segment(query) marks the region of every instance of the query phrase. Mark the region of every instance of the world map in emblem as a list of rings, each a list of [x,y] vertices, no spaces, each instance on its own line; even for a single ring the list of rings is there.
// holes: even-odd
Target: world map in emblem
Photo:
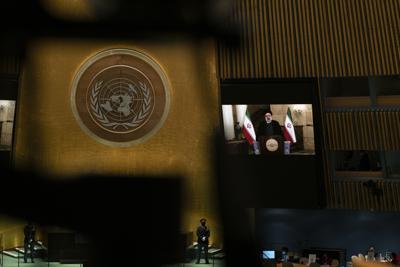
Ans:
[[[75,77],[73,84],[71,97],[72,109],[76,119],[83,130],[89,135],[102,143],[113,146],[127,146],[143,142],[156,132],[162,125],[166,117],[169,106],[169,100],[168,83],[165,75],[160,66],[150,57],[140,52],[126,49],[112,49],[100,53],[87,60],[82,66]]]
[[[131,78],[124,77],[124,75],[116,73],[116,78],[112,78],[107,80],[101,79],[96,79],[91,86],[91,90],[89,91],[87,103],[89,103],[88,110],[92,118],[100,127],[104,127],[104,129],[112,132],[121,133],[132,131],[143,125],[150,116],[154,106],[154,94],[145,81],[140,81],[137,77],[135,81]],[[118,70],[126,67],[117,66]],[[128,73],[135,70],[128,70]]]

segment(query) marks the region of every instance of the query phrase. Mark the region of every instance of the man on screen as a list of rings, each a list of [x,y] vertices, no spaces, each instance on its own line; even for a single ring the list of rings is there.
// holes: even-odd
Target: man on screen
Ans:
[[[278,135],[282,137],[283,137],[283,133],[281,127],[277,121],[272,119],[272,111],[269,109],[267,109],[264,114],[264,120],[259,124],[258,128],[258,132],[257,136],[269,136]]]

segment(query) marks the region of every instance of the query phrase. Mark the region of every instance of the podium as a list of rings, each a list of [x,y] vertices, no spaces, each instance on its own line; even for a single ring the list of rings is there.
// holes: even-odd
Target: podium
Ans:
[[[278,135],[273,135],[271,136],[260,136],[259,141],[260,148],[261,152],[261,154],[279,155],[279,154],[283,155],[284,153],[284,140],[282,136]]]

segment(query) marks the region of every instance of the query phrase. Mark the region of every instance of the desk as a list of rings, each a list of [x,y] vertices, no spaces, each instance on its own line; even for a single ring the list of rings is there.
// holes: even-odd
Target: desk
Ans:
[[[309,267],[307,265],[296,263],[292,263],[293,267]],[[277,262],[276,267],[282,267],[282,263],[278,263]]]
[[[222,249],[216,248],[209,248],[208,251],[209,256],[211,256],[212,260],[212,266],[214,267],[214,260],[216,255],[221,253],[222,251]]]

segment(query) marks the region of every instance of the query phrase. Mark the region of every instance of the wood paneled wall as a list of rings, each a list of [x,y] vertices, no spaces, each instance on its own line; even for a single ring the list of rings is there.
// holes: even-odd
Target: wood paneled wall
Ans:
[[[236,24],[240,29],[242,36],[239,47],[233,47],[229,44],[221,42],[219,46],[219,74],[221,79],[256,78],[317,77],[359,76],[374,75],[391,75],[400,73],[400,0],[236,0],[232,13],[232,19],[229,23]]]
[[[400,150],[400,108],[393,108],[391,109],[380,109],[374,110],[370,109],[360,110],[329,111],[325,112],[325,118],[327,133],[327,145],[329,151],[342,150]],[[329,177],[325,177],[325,183],[326,187],[328,208],[343,209],[350,209],[384,211],[400,211],[400,181],[388,180],[370,176],[370,179],[374,180],[383,194],[379,197],[373,194],[364,184],[365,179],[360,180],[352,176],[352,180],[334,180],[332,176],[334,169],[327,172]]]
[[[361,181],[334,181],[329,185],[332,189],[332,193],[328,195],[328,207],[338,209],[342,208],[347,209],[370,210],[372,209],[378,211],[400,211],[400,182],[394,181],[377,180],[376,185],[382,192],[381,198],[371,193],[371,192]]]
[[[17,57],[19,56],[11,55],[9,56],[4,56],[0,57],[0,74],[13,75],[18,75],[20,70],[20,59]]]
[[[328,146],[330,150],[400,150],[400,108],[392,108],[394,109],[380,110],[371,110],[357,111],[353,110],[343,111],[331,111],[325,112]]]

